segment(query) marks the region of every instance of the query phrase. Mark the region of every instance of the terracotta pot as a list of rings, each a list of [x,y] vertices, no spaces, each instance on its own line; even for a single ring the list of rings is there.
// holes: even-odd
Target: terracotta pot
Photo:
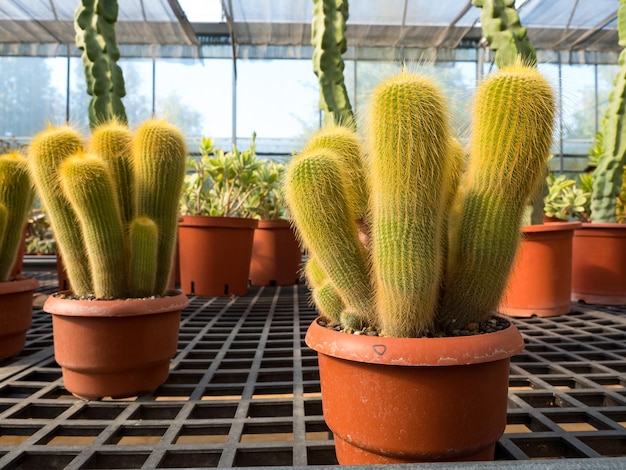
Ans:
[[[258,220],[245,218],[194,216],[183,216],[179,221],[179,229],[178,233],[181,288],[186,294],[201,296],[216,296],[245,295],[247,290],[254,231],[258,224]]]
[[[296,284],[298,280],[302,257],[301,251],[294,231],[289,222],[285,220],[260,220],[254,234],[252,255],[251,259],[249,277],[252,284],[260,286],[291,285]]]
[[[38,280],[33,279],[24,279],[0,282],[0,360],[18,355],[24,348],[27,334],[32,322],[32,311],[33,293],[39,286]]]
[[[176,353],[181,312],[188,304],[188,298],[179,291],[170,291],[168,296],[157,298],[118,300],[79,300],[52,295],[45,301],[44,310],[52,315],[54,349],[56,362],[61,366],[65,388],[76,396],[89,399],[98,399],[104,397],[120,398],[140,395],[152,392],[168,378],[170,360]]]
[[[341,465],[354,465],[443,461],[493,460],[495,445],[505,429],[507,413],[509,358],[523,349],[524,343],[518,330],[512,325],[498,332],[474,336],[438,338],[388,338],[346,334],[320,326],[316,319],[309,328],[305,340],[307,345],[318,352],[323,411],[326,422],[334,435],[337,458]]]
[[[572,242],[574,230],[582,226],[581,222],[556,222],[539,225],[529,225],[522,228],[523,236],[505,292],[499,308],[499,312],[513,316],[527,317],[535,315],[542,317],[555,316],[569,313],[571,309],[572,261]]]
[[[28,232],[28,226],[24,231],[16,257],[15,261],[9,276],[9,279],[16,279],[22,274],[24,257],[26,250],[26,239]]]
[[[622,305],[626,304],[626,224],[610,223],[585,223],[574,232],[573,247],[572,288],[571,300],[576,301],[581,300],[591,304]]]

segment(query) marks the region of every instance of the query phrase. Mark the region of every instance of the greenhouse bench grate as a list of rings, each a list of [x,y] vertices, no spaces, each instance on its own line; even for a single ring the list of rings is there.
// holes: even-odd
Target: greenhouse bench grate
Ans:
[[[178,347],[167,382],[151,395],[123,400],[83,401],[64,390],[60,369],[54,359],[50,316],[41,310],[42,299],[56,290],[56,275],[36,272],[41,284],[33,311],[33,323],[23,353],[0,363],[0,468],[92,469],[97,468],[296,467],[337,465],[332,436],[323,419],[316,354],[303,343],[307,327],[317,315],[304,285],[281,287],[251,287],[246,296],[224,298],[190,297],[190,305],[183,311]],[[570,314],[558,317],[513,319],[525,338],[526,349],[512,359],[507,430],[496,446],[496,465],[523,465],[567,459],[573,467],[583,461],[583,468],[626,468],[626,350],[626,308],[575,304]]]

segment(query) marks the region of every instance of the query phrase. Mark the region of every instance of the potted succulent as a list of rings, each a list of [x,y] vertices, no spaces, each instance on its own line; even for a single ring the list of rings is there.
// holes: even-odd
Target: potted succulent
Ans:
[[[176,236],[179,196],[182,189],[187,152],[184,138],[180,131],[164,120],[154,119],[145,122],[133,133],[123,124],[114,119],[93,129],[89,146],[86,150],[81,135],[71,126],[50,127],[34,137],[29,149],[29,167],[39,196],[52,225],[70,282],[71,291],[61,291],[45,300],[44,310],[52,314],[55,358],[62,369],[65,388],[75,395],[89,399],[133,396],[153,391],[168,378],[170,360],[176,351],[181,310],[189,303],[185,295],[168,289]]]
[[[188,158],[188,166],[191,171],[186,176],[180,205],[179,238],[179,255],[181,288],[185,293],[203,296],[245,295],[247,290],[254,232],[259,220],[253,219],[250,210],[250,200],[255,191],[257,173],[260,163],[256,157],[255,138],[253,134],[250,147],[242,152],[233,144],[232,151],[227,152],[215,147],[211,138],[202,138],[199,147],[200,159]]]
[[[555,316],[569,313],[571,309],[572,265],[572,248],[574,231],[582,226],[581,220],[586,220],[589,193],[576,186],[576,181],[564,175],[555,176],[551,172],[546,178],[548,193],[544,198],[544,224],[526,225],[522,227],[522,238],[505,292],[499,307],[499,312],[507,315],[524,317],[536,315],[542,317]]]
[[[302,258],[302,254],[294,231],[288,219],[282,186],[285,169],[285,165],[281,163],[267,160],[261,160],[261,164],[257,170],[256,189],[252,195],[248,204],[253,217],[259,220],[254,235],[249,277],[252,285],[266,286],[285,285],[292,285],[298,282]]]
[[[295,226],[310,256],[304,270],[320,315],[309,327],[305,342],[318,353],[323,412],[334,437],[339,464],[403,463],[420,461],[493,459],[494,447],[506,425],[509,358],[523,349],[521,334],[507,319],[494,315],[518,247],[524,203],[545,174],[553,127],[554,99],[550,85],[535,68],[519,64],[503,68],[485,80],[477,90],[469,161],[463,172],[465,152],[452,134],[444,95],[430,78],[405,71],[382,82],[373,92],[365,127],[367,159],[356,172],[354,158],[332,144],[309,146],[290,163],[285,180],[286,197]],[[360,237],[357,220],[364,212],[367,237]],[[364,209],[357,194],[364,189],[368,194]],[[366,174],[366,181],[358,181],[360,174]]]
[[[626,149],[623,138],[626,116],[623,104],[623,97],[626,92],[626,50],[622,50],[618,60],[619,69],[614,80],[614,87],[609,96],[609,103],[602,124],[602,131],[599,135],[601,145],[595,145],[591,150],[597,165],[593,172],[590,223],[584,223],[582,227],[575,232],[573,246],[572,300],[611,305],[626,305],[626,224],[619,222],[623,215],[624,169],[626,162]],[[621,0],[618,12],[618,29],[620,46],[626,44],[626,0]]]
[[[35,279],[25,278],[15,272],[14,268],[20,248],[23,244],[25,229],[34,194],[28,172],[27,161],[20,152],[15,151],[0,155],[0,360],[19,354],[24,349],[27,331],[31,326],[33,293],[40,286]]]

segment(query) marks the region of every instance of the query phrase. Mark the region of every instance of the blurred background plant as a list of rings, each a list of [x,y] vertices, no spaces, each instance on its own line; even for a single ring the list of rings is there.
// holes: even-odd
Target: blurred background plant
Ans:
[[[33,255],[50,255],[56,253],[56,242],[53,231],[46,213],[42,209],[34,208],[28,220],[26,232],[26,254]]]
[[[566,221],[574,219],[584,222],[589,222],[590,206],[589,208],[591,191],[590,186],[591,182],[589,180],[585,186],[577,187],[576,180],[570,178],[566,175],[555,176],[554,174],[549,174],[546,179],[548,189],[548,193],[544,198],[544,213],[548,217]],[[586,177],[591,181],[591,175],[581,175]]]

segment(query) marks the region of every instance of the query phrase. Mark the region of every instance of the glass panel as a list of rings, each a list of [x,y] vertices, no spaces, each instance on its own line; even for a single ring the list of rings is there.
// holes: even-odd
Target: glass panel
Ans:
[[[189,139],[198,141],[200,136],[215,138],[231,138],[232,106],[232,64],[229,59],[195,60],[175,60],[163,59],[156,62],[156,116],[165,116],[173,123],[180,127]]]
[[[0,138],[10,141],[17,138],[21,141],[43,129],[49,121],[56,123],[65,123],[65,89],[61,86],[63,83],[62,76],[65,72],[66,62],[65,58],[51,59],[15,57],[0,57],[0,68],[3,74],[3,78],[0,82],[0,128],[2,132]]]
[[[285,138],[301,140],[311,129],[316,129],[319,124],[319,114],[318,110],[319,88],[310,60],[241,60],[236,63],[238,68],[237,99],[237,137],[248,138],[255,131],[261,145],[261,139],[272,138]],[[346,77],[346,83],[350,81],[350,77]]]

